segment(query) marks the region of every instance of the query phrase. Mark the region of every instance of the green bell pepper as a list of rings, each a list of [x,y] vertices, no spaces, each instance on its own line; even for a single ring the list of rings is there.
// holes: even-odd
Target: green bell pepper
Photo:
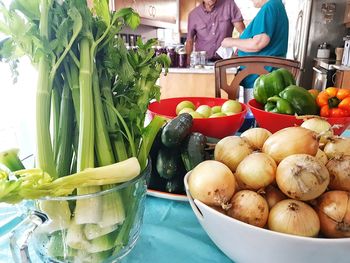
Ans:
[[[272,72],[264,75],[259,76],[254,83],[254,87],[253,94],[256,101],[262,104],[266,104],[268,98],[272,97],[279,94],[283,90],[288,86],[296,83],[293,76],[287,69],[281,68]]]
[[[286,100],[291,104],[295,111],[298,115],[305,115],[309,114],[314,115],[318,113],[318,108],[315,100],[311,94],[305,89],[301,87],[295,85],[291,85],[285,89],[281,92],[279,94],[280,97]]]
[[[273,96],[268,99],[266,104],[265,105],[265,111],[278,113],[283,114],[287,114],[291,115],[294,114],[294,110],[290,103],[286,100],[277,96]]]
[[[295,79],[292,73],[288,70],[284,68],[280,68],[275,71],[279,72],[281,74],[284,81],[284,87],[287,87],[291,85],[295,85],[296,83]]]

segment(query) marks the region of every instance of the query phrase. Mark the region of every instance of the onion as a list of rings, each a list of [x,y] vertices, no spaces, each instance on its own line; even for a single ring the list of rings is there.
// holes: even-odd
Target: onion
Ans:
[[[345,191],[330,191],[325,193],[319,198],[318,203],[318,215],[320,220],[321,226],[321,232],[327,237],[339,238],[342,237],[350,237],[350,193]]]
[[[333,190],[341,190],[350,191],[350,156],[348,155],[343,155],[345,156],[336,157],[328,161],[326,165],[330,175],[330,179],[329,188]]]
[[[252,128],[245,131],[241,134],[241,137],[247,138],[246,139],[254,150],[261,150],[263,146],[264,143],[268,137],[272,135],[272,133],[266,129],[262,128]]]
[[[316,156],[315,156],[317,160],[318,160],[322,163],[326,165],[327,161],[328,163],[328,158],[324,151],[323,151],[320,149],[318,149]]]
[[[319,118],[312,118],[305,121],[300,126],[311,130],[317,133],[320,137],[320,144],[321,142],[323,144],[327,142],[329,138],[330,138],[334,135],[331,124],[326,121],[326,120]]]
[[[252,153],[243,159],[239,164],[236,170],[235,176],[240,185],[245,189],[257,190],[261,188],[265,187],[270,184],[275,180],[277,166],[274,160],[268,155],[264,153]]]
[[[288,127],[277,132],[270,136],[266,141],[263,146],[263,152],[269,154],[277,163],[286,157],[293,154],[308,154],[314,156],[316,155],[319,145],[316,133],[312,131],[305,128],[299,127]]]
[[[192,171],[189,177],[188,182],[189,189],[191,194],[194,199],[197,199],[208,205],[215,206],[222,206],[229,202],[235,191],[235,187],[236,181],[234,176],[230,169],[225,165],[219,162],[212,160],[207,160],[197,165]]]
[[[287,199],[287,196],[282,193],[278,188],[272,185],[269,185],[262,191],[261,192],[262,195],[266,200],[270,209],[277,203],[285,199]]]
[[[332,138],[326,145],[325,144],[324,151],[329,159],[331,159],[331,158],[343,155],[350,155],[350,140],[349,138],[335,137],[336,138]]]
[[[314,199],[321,195],[326,189],[329,183],[330,177],[326,166],[320,162],[315,157],[304,154],[296,154],[287,157],[278,165],[276,173],[276,181],[278,186],[282,192],[291,198],[305,201]]]
[[[284,233],[301,236],[310,237],[315,237],[318,235],[320,228],[320,221],[317,214],[313,209],[313,208],[303,202],[291,199],[287,199],[279,202],[271,209],[268,219],[268,228],[271,230]]]
[[[216,144],[214,152],[214,159],[225,164],[230,168],[232,172],[236,172],[235,171],[238,165],[245,157],[252,153],[252,149],[249,144],[246,140],[238,136],[229,136],[222,139]]]
[[[260,227],[264,227],[267,221],[269,210],[268,205],[265,199],[260,195],[253,191],[247,190],[243,190],[236,193],[231,200],[231,206],[227,212],[227,215],[236,219],[252,225]]]

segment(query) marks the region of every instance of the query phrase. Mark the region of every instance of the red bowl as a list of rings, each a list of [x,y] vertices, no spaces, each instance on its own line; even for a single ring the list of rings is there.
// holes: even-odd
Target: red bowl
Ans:
[[[209,118],[193,119],[192,132],[199,132],[207,136],[220,139],[233,134],[239,130],[243,123],[247,111],[246,104],[241,103],[242,108],[241,112],[233,115],[213,118]],[[148,118],[151,119],[156,115],[162,116],[171,119],[176,117],[176,105],[182,101],[187,100],[193,102],[196,108],[201,105],[207,105],[211,107],[216,106],[221,106],[227,99],[220,98],[202,97],[179,97],[177,98],[170,98],[161,100],[158,102],[153,102],[149,104],[148,111]]]
[[[253,99],[248,102],[248,105],[254,116],[259,126],[268,130],[273,133],[284,128],[294,126],[299,126],[303,123],[303,119],[298,119],[293,115],[288,115],[268,112],[264,111],[264,106],[256,101],[257,100]],[[335,135],[340,135],[349,127],[350,123],[350,117],[331,117],[325,119],[332,125],[342,125],[341,127],[333,129]]]

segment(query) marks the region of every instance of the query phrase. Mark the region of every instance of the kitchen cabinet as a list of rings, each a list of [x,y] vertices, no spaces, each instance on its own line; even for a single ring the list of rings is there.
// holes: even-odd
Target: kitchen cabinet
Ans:
[[[179,31],[181,34],[185,34],[187,33],[188,17],[189,14],[191,10],[192,10],[202,2],[201,0],[179,0]]]
[[[114,0],[114,5],[112,5],[112,9],[117,10],[121,8],[127,7],[131,7],[139,13],[141,20],[141,24],[158,27],[175,28],[177,20],[178,13],[178,9],[177,0],[163,0],[159,1],[155,0]]]
[[[339,88],[349,88],[350,90],[350,70],[337,70],[336,75],[335,86]]]
[[[346,4],[345,13],[344,20],[344,24],[347,25],[345,26],[349,28],[350,26],[350,1],[347,1]]]

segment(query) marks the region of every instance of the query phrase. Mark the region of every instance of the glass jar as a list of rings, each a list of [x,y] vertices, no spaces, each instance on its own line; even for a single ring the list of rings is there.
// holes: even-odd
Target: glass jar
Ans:
[[[199,52],[195,51],[193,51],[190,56],[190,66],[191,68],[195,68],[199,66],[200,64],[200,56]]]
[[[10,238],[12,256],[16,262],[31,262],[28,244],[44,262],[70,263],[81,262],[117,262],[127,254],[135,245],[139,235],[144,213],[147,182],[151,172],[151,162],[148,158],[148,165],[138,176],[129,181],[111,186],[103,186],[101,191],[89,194],[60,197],[47,197],[36,200],[33,208],[28,212],[28,216],[19,227],[14,230]],[[85,209],[78,209],[78,205],[83,205]]]
[[[177,67],[178,65],[178,61],[177,54],[175,50],[175,47],[174,46],[170,46],[168,47],[167,48],[167,55],[170,59],[171,62],[170,67]]]
[[[178,52],[178,67],[182,68],[186,68],[187,66],[187,55],[186,51],[182,50],[181,50],[179,51]]]
[[[204,51],[200,51],[199,53],[200,59],[200,65],[205,66],[206,64],[206,53],[208,52]]]

